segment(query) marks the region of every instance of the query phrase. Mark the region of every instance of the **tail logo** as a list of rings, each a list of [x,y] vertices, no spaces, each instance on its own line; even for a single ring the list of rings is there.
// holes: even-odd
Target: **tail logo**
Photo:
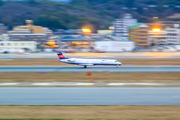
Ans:
[[[65,58],[65,56],[63,55],[58,55],[59,58]]]

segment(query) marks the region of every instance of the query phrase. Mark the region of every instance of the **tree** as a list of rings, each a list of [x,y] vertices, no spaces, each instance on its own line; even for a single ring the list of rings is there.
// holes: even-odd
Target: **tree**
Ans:
[[[38,2],[35,0],[28,0],[28,3],[31,4],[36,4]]]
[[[89,3],[88,0],[72,0],[71,3],[71,4],[84,6],[88,6]]]
[[[0,0],[0,5],[1,7],[4,3],[3,0]]]

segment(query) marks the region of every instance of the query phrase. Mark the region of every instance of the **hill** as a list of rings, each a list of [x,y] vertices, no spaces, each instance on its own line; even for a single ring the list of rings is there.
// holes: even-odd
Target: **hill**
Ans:
[[[126,13],[130,13],[137,19],[141,22],[152,22],[152,17],[156,16],[160,18],[160,20],[176,20],[176,21],[180,20],[180,17],[168,17],[180,12],[180,1],[176,0],[165,0],[161,1],[153,0],[73,0],[69,3],[53,1],[43,0],[38,1],[34,0],[27,0],[23,1],[0,1],[0,22],[10,27],[25,24],[25,19],[29,19],[33,20],[35,25],[39,25],[43,26],[48,27],[54,30],[57,29],[72,29],[81,28],[84,26],[89,25],[94,26],[94,30],[99,29],[105,29],[109,26],[111,21],[122,16]]]

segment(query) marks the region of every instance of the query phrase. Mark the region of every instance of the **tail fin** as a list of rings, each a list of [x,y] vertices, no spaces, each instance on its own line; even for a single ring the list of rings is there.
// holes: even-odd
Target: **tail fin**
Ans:
[[[61,59],[69,59],[65,57],[62,52],[58,52],[57,54],[60,60]]]

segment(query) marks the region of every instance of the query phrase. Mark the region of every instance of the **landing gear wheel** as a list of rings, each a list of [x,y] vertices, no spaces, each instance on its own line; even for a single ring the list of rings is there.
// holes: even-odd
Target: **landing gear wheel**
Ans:
[[[87,68],[86,64],[84,67],[85,68]]]
[[[117,65],[117,69],[119,66],[120,65]]]

